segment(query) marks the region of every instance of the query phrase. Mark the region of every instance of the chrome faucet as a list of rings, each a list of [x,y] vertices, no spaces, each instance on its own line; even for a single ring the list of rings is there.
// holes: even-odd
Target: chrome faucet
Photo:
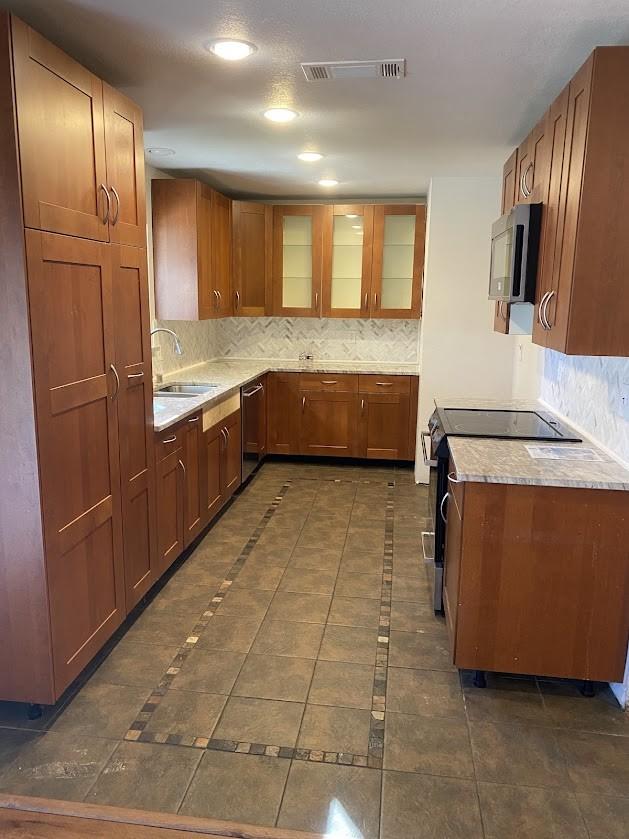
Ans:
[[[179,338],[175,331],[167,328],[159,327],[151,330],[150,335],[152,336],[157,333],[162,332],[166,333],[172,336],[174,340],[174,348],[175,354],[181,356],[183,352],[182,346]]]

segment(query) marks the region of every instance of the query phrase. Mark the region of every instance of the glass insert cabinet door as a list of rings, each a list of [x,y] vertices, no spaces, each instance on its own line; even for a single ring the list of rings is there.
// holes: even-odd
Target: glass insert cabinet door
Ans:
[[[373,205],[336,205],[326,207],[323,234],[323,312],[324,316],[349,317],[369,317],[369,296],[371,281],[372,246],[373,228]]]
[[[421,306],[421,287],[424,257],[426,214],[426,205],[377,205],[374,209],[373,260],[372,275],[371,316],[378,318],[416,318],[420,316]]]
[[[274,293],[273,310],[275,315],[298,316],[316,316],[320,314],[321,300],[322,220],[326,208],[321,205],[275,205],[274,210],[273,249],[273,261]]]

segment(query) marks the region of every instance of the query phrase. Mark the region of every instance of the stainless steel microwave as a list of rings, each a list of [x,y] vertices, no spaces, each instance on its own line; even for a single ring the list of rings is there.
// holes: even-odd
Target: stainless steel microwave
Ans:
[[[541,228],[542,204],[538,204],[518,204],[508,213],[499,218],[492,226],[489,299],[513,303],[534,303]]]

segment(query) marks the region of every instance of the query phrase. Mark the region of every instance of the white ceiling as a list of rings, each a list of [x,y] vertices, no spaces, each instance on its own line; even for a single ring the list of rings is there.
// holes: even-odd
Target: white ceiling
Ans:
[[[431,176],[496,173],[506,154],[524,135],[596,44],[629,43],[629,2],[621,0],[332,0],[0,0],[46,35],[140,103],[144,109],[146,145],[175,148],[175,157],[149,161],[159,167],[194,172],[234,195],[301,197],[321,196],[318,177],[337,177],[342,183],[332,193],[344,197],[418,196],[426,193]],[[306,82],[298,63],[305,61],[406,57],[407,77],[401,80]],[[260,50],[241,63],[222,62],[204,50],[203,42],[213,37],[237,37],[254,42]],[[260,116],[266,107],[281,105],[294,107],[302,116],[291,125],[273,125]],[[298,151],[314,147],[327,155],[319,164],[305,164],[295,159]]]

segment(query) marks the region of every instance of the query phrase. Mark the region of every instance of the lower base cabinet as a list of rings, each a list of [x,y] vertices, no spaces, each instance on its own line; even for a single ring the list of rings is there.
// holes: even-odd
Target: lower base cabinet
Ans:
[[[207,430],[203,430],[203,413],[200,411],[169,429],[156,435],[158,562],[158,575],[162,574],[172,563],[195,539],[241,485],[241,411],[237,410]]]
[[[273,454],[350,457],[392,460],[413,460],[415,455],[418,389],[418,376],[387,376],[347,374],[287,373],[269,373],[268,378],[268,452]]]
[[[623,492],[591,489],[458,482],[452,470],[448,487],[444,602],[454,664],[457,668],[612,682],[623,681],[629,633],[629,511]]]

